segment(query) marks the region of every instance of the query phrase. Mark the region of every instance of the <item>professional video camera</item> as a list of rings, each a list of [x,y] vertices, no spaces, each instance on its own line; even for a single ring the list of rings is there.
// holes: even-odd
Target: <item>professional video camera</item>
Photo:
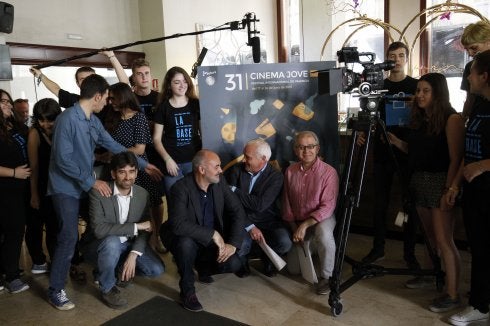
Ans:
[[[383,89],[384,83],[384,75],[383,70],[391,70],[396,64],[392,61],[386,61],[382,63],[375,64],[374,62],[376,57],[375,53],[369,52],[358,53],[357,47],[344,47],[337,52],[338,62],[346,64],[351,63],[359,63],[365,68],[361,73],[357,73],[347,67],[343,67],[330,69],[320,72],[319,77],[319,92],[334,95],[340,92],[345,93],[358,93],[362,96],[366,96]],[[368,61],[360,61],[361,57],[366,57]]]

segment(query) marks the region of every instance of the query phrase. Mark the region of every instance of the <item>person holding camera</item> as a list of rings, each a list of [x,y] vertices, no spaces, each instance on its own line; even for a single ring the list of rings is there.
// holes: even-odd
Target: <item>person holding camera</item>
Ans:
[[[407,155],[395,148],[393,157],[379,125],[374,136],[374,174],[375,200],[373,220],[374,230],[373,248],[361,261],[368,264],[384,259],[384,251],[386,232],[386,217],[390,199],[393,176],[397,168],[396,163],[398,163],[399,173],[403,180],[408,180]],[[388,113],[392,110],[394,105],[407,107],[409,103],[406,98],[415,94],[417,83],[417,79],[411,77],[406,74],[405,70],[408,63],[409,51],[408,47],[402,42],[394,42],[389,45],[386,54],[387,60],[395,61],[395,66],[390,70],[389,75],[384,81],[384,89],[388,90],[384,104],[380,106],[381,118],[386,122]],[[414,255],[417,225],[417,219],[410,215],[404,231],[404,259],[410,269],[420,269],[420,265]],[[400,138],[405,139],[407,131],[406,127],[402,125],[388,126],[387,130],[395,134]],[[357,145],[364,145],[365,137],[360,137]],[[404,101],[396,101],[396,97],[403,97]]]

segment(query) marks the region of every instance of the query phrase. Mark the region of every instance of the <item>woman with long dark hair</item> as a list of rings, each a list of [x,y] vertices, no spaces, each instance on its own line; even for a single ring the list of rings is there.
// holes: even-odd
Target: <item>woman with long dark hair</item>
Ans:
[[[145,149],[147,144],[151,144],[151,136],[149,124],[144,113],[141,112],[136,96],[131,90],[130,86],[124,83],[117,83],[109,87],[109,101],[110,107],[104,120],[105,127],[114,139],[129,150],[143,159],[148,160]],[[150,196],[152,211],[152,217],[156,226],[153,235],[152,246],[160,252],[162,252],[158,238],[158,232],[163,215],[162,195],[158,184],[144,171],[139,171],[135,183],[149,192]]]
[[[27,217],[25,240],[30,255],[33,263],[31,271],[34,274],[40,274],[48,272],[48,265],[46,260],[46,256],[43,251],[43,228],[45,225],[46,245],[50,258],[53,257],[56,244],[57,221],[51,198],[47,196],[48,174],[51,149],[51,139],[54,123],[58,115],[61,114],[61,108],[56,100],[49,98],[45,98],[38,101],[33,108],[33,124],[28,134],[28,140],[27,144],[29,163],[31,169],[30,188],[31,192],[30,205],[31,208]]]
[[[165,163],[164,188],[168,196],[172,185],[186,174],[192,172],[192,157],[202,148],[200,128],[200,108],[199,103],[192,80],[185,70],[180,67],[172,67],[165,75],[160,96],[159,102],[155,116],[154,124],[153,140],[155,149]]]
[[[464,142],[464,126],[463,119],[452,107],[449,100],[449,92],[445,76],[438,73],[428,73],[419,79],[415,96],[415,102],[411,111],[410,130],[407,142],[402,141],[393,134],[389,134],[390,142],[408,154],[409,168],[411,173],[410,188],[414,197],[417,211],[430,244],[441,256],[444,264],[446,275],[446,293],[442,296],[434,299],[429,309],[434,312],[444,312],[459,307],[461,302],[458,292],[458,288],[460,269],[460,257],[453,238],[455,218],[453,206],[448,204],[447,197],[455,190],[452,186],[457,174],[462,159]]]
[[[471,262],[471,283],[469,305],[462,311],[448,318],[449,322],[453,325],[467,325],[478,322],[484,322],[489,320],[490,298],[490,282],[489,278],[490,272],[489,264],[490,258],[490,149],[490,50],[486,50],[475,55],[468,78],[471,93],[478,97],[471,108],[466,130],[464,163],[459,172],[459,178],[454,181],[452,188],[457,189],[461,181],[463,185],[463,216],[472,257]],[[457,192],[456,190],[448,200],[449,204],[454,203]]]
[[[3,240],[0,244],[0,258],[1,266],[5,275],[5,283],[7,290],[11,293],[18,293],[26,290],[30,287],[20,279],[19,270],[19,262],[26,218],[26,211],[29,182],[31,171],[28,165],[26,139],[27,127],[15,119],[12,109],[13,103],[11,96],[7,91],[0,89],[0,208],[0,236]]]

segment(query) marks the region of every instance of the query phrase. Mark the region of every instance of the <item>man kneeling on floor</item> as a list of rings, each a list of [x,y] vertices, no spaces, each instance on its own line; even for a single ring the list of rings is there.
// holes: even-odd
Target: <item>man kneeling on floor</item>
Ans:
[[[119,309],[127,306],[127,300],[123,298],[118,287],[127,287],[136,274],[151,277],[158,276],[164,272],[164,264],[147,243],[152,231],[149,211],[150,203],[148,191],[139,186],[134,184],[138,171],[136,155],[128,151],[114,155],[110,164],[111,174],[113,181],[109,183],[113,195],[109,197],[103,197],[96,189],[89,192],[89,202],[90,228],[82,241],[82,249],[86,259],[96,265],[94,272],[95,281],[99,283],[103,302],[112,308]]]
[[[212,274],[237,272],[241,267],[241,262],[236,252],[240,247],[244,236],[243,223],[245,216],[241,203],[229,187],[222,175],[221,163],[217,154],[209,150],[203,149],[196,154],[192,162],[193,172],[176,182],[171,188],[170,195],[167,199],[169,204],[169,220],[161,227],[161,236],[165,246],[169,248],[175,259],[180,277],[179,285],[183,307],[188,310],[196,312],[204,310],[195,293],[195,286],[194,265],[198,273],[198,280],[203,283],[213,283]]]

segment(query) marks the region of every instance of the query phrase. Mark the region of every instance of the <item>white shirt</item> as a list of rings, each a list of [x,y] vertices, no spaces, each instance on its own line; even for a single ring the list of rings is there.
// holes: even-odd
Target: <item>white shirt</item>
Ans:
[[[118,202],[119,216],[119,223],[122,224],[126,223],[128,217],[130,202],[133,195],[133,190],[132,186],[131,189],[128,195],[122,195],[119,190],[116,184],[114,187],[114,194],[112,195],[116,196]],[[128,238],[124,236],[119,236],[121,243],[127,242]],[[138,233],[137,232],[137,227],[135,222],[134,224],[134,233],[135,237]]]

